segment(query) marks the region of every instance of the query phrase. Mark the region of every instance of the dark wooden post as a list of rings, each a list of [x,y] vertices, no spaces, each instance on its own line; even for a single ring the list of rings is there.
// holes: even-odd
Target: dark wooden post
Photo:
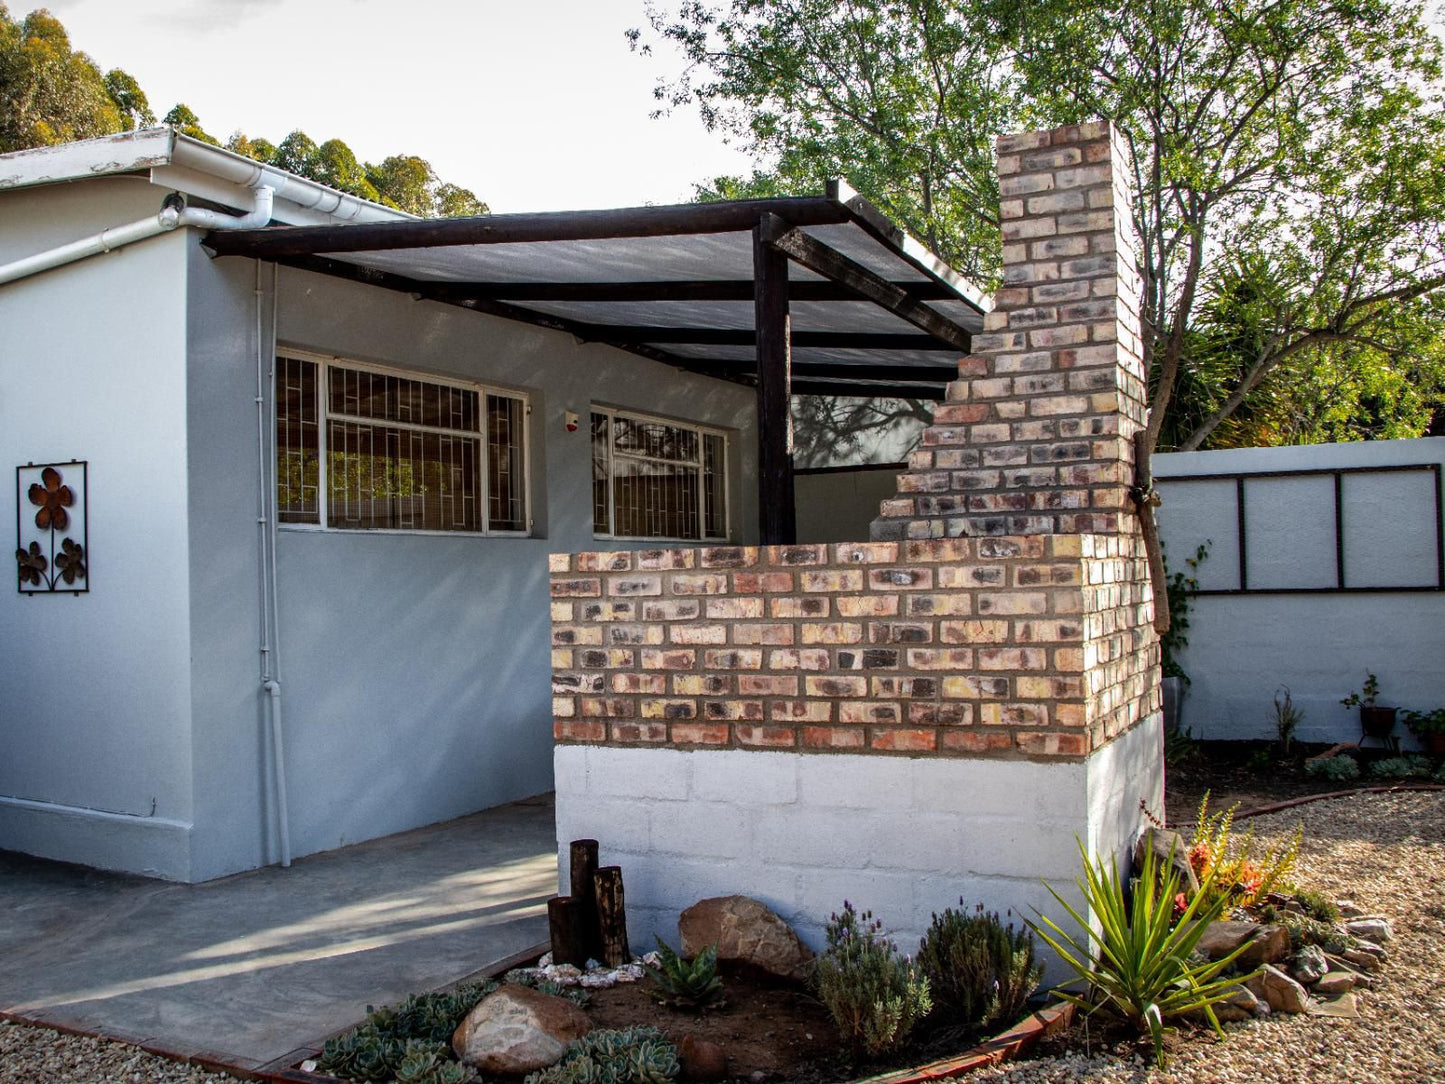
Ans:
[[[585,952],[590,958],[601,959],[602,946],[601,933],[598,917],[594,876],[598,868],[599,854],[599,845],[596,839],[573,840],[570,845],[570,890],[572,898],[577,901]]]
[[[759,484],[760,540],[762,544],[790,544],[797,540],[792,455],[790,326],[787,257],[770,243],[788,230],[788,224],[772,214],[763,214],[753,231],[755,326],[758,371],[757,402],[759,441]]]
[[[617,866],[599,868],[594,876],[598,912],[600,920],[602,940],[602,962],[611,967],[618,967],[631,961],[627,932],[622,874],[621,868]]]
[[[582,909],[578,900],[570,896],[555,896],[548,900],[549,933],[554,964],[570,964],[580,968],[585,967],[589,952],[585,930],[582,921]]]

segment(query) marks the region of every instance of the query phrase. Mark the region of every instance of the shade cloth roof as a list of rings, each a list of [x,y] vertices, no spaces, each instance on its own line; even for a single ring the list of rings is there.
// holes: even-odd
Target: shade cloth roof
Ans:
[[[788,277],[794,393],[939,398],[989,306],[983,295],[859,197],[836,184],[827,196],[588,211],[211,232],[204,242],[215,254],[258,257],[573,333],[580,340],[607,343],[683,369],[745,383],[755,382],[755,230],[790,258]]]

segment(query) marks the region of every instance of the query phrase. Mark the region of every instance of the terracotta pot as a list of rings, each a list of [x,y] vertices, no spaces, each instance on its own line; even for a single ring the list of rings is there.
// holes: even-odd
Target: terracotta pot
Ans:
[[[1398,708],[1360,705],[1360,713],[1363,733],[1369,737],[1382,739],[1392,736],[1395,725]]]
[[[1439,732],[1432,732],[1416,735],[1423,749],[1428,756],[1445,756],[1445,733]]]

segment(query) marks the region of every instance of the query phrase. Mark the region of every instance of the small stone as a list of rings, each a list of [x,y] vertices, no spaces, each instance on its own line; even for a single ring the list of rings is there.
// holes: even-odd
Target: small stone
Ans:
[[[1345,961],[1355,966],[1368,971],[1380,967],[1380,960],[1373,955],[1357,948],[1352,948],[1345,951],[1341,956]]]
[[[728,1059],[725,1050],[718,1044],[686,1034],[678,1045],[678,1057],[683,1079],[702,1081],[716,1081],[725,1079],[728,1075]]]
[[[549,951],[542,956],[538,961],[536,966],[539,968],[545,968],[549,966],[553,963],[553,954]]]
[[[1389,942],[1392,938],[1392,931],[1388,920],[1382,917],[1374,916],[1352,918],[1344,924],[1346,931],[1354,937],[1376,943]]]
[[[1342,917],[1349,918],[1361,916],[1365,913],[1359,906],[1352,901],[1347,899],[1341,899],[1336,901],[1336,905],[1339,910]]]
[[[767,1074],[761,1070],[755,1070],[750,1074],[749,1079],[752,1084],[763,1084],[767,1079]]]
[[[1361,1019],[1355,994],[1351,992],[1346,992],[1329,1000],[1312,1002],[1308,1007],[1307,1011],[1311,1014],[1346,1019]]]
[[[1362,939],[1356,939],[1355,948],[1372,956],[1382,962],[1388,960],[1388,952],[1378,944],[1368,940]]]
[[[1308,1004],[1308,995],[1302,986],[1279,969],[1266,964],[1260,973],[1245,983],[1256,996],[1268,1002],[1272,1010],[1295,1014],[1303,1012]]]
[[[1222,1022],[1241,1021],[1249,1019],[1256,1015],[1260,1000],[1249,990],[1241,985],[1229,997],[1213,1006],[1216,1017]]]
[[[1323,997],[1331,997],[1351,991],[1356,985],[1357,975],[1352,972],[1331,970],[1314,983],[1313,992],[1317,995]]]
[[[1329,971],[1329,965],[1322,950],[1316,945],[1306,945],[1290,959],[1288,970],[1289,974],[1302,984],[1308,986],[1313,984]]]

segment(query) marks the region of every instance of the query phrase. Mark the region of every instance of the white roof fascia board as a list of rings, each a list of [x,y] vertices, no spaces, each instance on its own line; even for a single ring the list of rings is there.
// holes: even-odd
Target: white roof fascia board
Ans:
[[[246,212],[253,205],[252,189],[264,185],[275,190],[276,221],[292,225],[326,225],[353,222],[375,222],[414,219],[410,214],[350,195],[164,128],[156,128],[0,155],[0,190],[74,181],[95,177],[149,171],[151,182]]]
[[[161,128],[26,150],[0,155],[0,189],[16,188],[145,170],[171,160],[174,132]]]

